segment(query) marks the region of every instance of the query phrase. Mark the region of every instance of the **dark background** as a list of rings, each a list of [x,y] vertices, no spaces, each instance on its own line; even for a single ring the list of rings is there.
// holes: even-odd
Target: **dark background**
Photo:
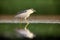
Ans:
[[[38,14],[43,15],[60,15],[60,0],[0,0],[0,15],[3,14],[9,14],[10,16],[10,14],[14,15],[15,14],[19,11],[30,8],[34,8],[37,12],[34,14],[40,15]]]

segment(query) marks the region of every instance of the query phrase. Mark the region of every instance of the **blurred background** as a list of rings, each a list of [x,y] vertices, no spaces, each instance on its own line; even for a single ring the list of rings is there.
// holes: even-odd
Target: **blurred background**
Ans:
[[[23,28],[24,27],[26,23],[22,23],[22,24],[18,22],[19,23],[14,23],[13,21],[14,17],[17,13],[17,12],[27,9],[32,8],[36,10],[36,12],[35,13],[30,16],[32,17],[29,17],[29,21],[30,21],[33,23],[30,24],[28,28],[30,30],[38,36],[33,40],[43,39],[43,40],[47,38],[51,38],[51,39],[55,38],[56,39],[58,37],[60,37],[60,1],[58,0],[0,0],[0,36],[6,38],[8,38],[6,37],[14,39],[19,40],[15,38],[19,38],[15,35],[15,31],[13,31],[17,28],[21,28],[19,27]],[[20,40],[24,40],[26,39],[22,39]],[[35,22],[33,22],[31,21],[33,21]],[[38,23],[35,23],[36,22]],[[51,23],[50,24],[50,22],[51,22]]]
[[[37,14],[40,15],[38,14],[43,15],[49,15],[47,14],[52,15],[50,14],[55,15],[59,15],[60,13],[60,1],[58,0],[0,0],[0,14],[16,14],[17,12],[18,11],[30,8],[33,8],[38,12],[34,14]]]

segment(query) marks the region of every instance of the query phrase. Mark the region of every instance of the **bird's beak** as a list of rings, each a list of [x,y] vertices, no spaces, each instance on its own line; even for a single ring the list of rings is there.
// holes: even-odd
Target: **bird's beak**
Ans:
[[[37,11],[33,9],[34,13],[35,12]]]
[[[32,11],[36,12],[36,9],[35,11],[32,7],[31,10],[34,10]]]

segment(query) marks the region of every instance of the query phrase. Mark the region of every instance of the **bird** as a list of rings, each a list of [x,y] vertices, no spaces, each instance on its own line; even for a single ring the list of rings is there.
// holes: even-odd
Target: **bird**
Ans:
[[[17,18],[24,19],[27,24],[26,23],[25,29],[28,27],[29,23],[27,19],[32,13],[36,12],[37,11],[32,8],[29,9],[27,9],[23,11],[16,13],[18,14],[14,17]]]
[[[22,28],[16,30],[18,33],[24,37],[28,38],[32,38],[36,36],[28,29],[27,28],[29,24],[29,21],[28,23],[27,19],[30,15],[36,11],[37,10],[35,10],[32,8],[28,9],[27,9],[21,12],[17,12],[19,13],[14,17],[18,18],[23,19],[25,20],[27,24],[25,25],[24,29],[20,29]]]
[[[27,30],[23,29],[19,29],[17,30],[16,28],[17,36],[19,37],[23,37],[27,38],[32,39],[35,37],[37,36],[30,31],[31,30],[25,29]]]

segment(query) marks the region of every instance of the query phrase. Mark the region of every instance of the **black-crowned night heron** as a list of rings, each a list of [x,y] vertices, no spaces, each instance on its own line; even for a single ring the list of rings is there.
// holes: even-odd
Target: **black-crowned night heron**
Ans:
[[[25,10],[22,12],[17,12],[20,14],[18,14],[14,17],[24,19],[27,23],[24,28],[25,29],[16,30],[18,33],[25,37],[29,38],[33,38],[34,36],[34,34],[27,29],[28,24],[29,26],[29,21],[28,23],[27,19],[31,14],[35,12],[36,11],[32,8],[30,9]]]
[[[21,12],[17,12],[19,13],[14,17],[24,19],[27,23],[27,25],[25,26],[25,30],[29,24],[29,21],[28,23],[27,19],[31,14],[35,12],[36,11],[32,8],[30,9],[28,9]]]

